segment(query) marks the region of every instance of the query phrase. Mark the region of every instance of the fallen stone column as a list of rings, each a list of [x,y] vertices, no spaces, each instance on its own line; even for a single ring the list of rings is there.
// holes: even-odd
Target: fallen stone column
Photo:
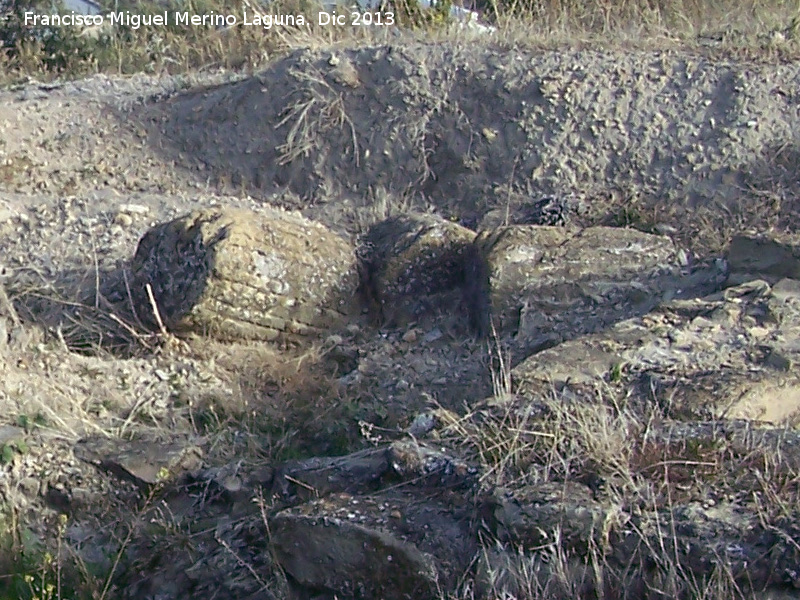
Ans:
[[[131,268],[133,275],[131,286],[132,303],[137,318],[148,327],[157,328],[160,320],[168,330],[178,333],[188,332],[228,339],[272,340],[282,336],[301,336],[323,331],[339,324],[348,315],[359,310],[355,297],[358,280],[354,249],[349,242],[320,225],[293,214],[275,210],[256,212],[222,209],[209,209],[195,212],[155,227],[146,233],[139,243]]]

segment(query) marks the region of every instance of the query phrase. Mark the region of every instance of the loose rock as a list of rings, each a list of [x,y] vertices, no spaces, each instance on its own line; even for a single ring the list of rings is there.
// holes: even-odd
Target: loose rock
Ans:
[[[127,441],[102,437],[94,437],[81,440],[74,448],[75,455],[80,459],[116,476],[133,482],[144,487],[170,481],[185,472],[190,472],[199,468],[202,464],[202,450],[187,440],[176,440],[164,443],[154,439],[142,439]]]
[[[677,288],[681,273],[675,246],[669,238],[647,234],[631,229],[594,227],[583,230],[532,226],[510,226],[479,234],[475,242],[475,251],[471,254],[465,291],[472,322],[480,333],[489,333],[492,323],[500,334],[515,332],[533,348],[550,345],[554,335],[564,339],[598,330],[621,319],[646,312]]]
[[[161,321],[174,332],[192,332],[230,339],[272,340],[282,335],[306,335],[323,331],[342,322],[344,317],[359,309],[354,302],[357,279],[354,251],[349,243],[320,225],[278,210],[255,213],[239,210],[210,209],[195,212],[151,229],[140,242],[131,265],[134,277],[132,292],[137,317],[152,328],[159,325],[145,287],[150,284]]]
[[[314,589],[330,590],[345,598],[397,600],[412,600],[436,597],[437,590],[451,589],[468,565],[478,547],[470,530],[469,511],[453,507],[447,500],[391,493],[355,498],[348,495],[336,495],[280,512],[271,519],[270,530],[277,558],[285,570],[302,585]]]
[[[735,285],[754,279],[764,279],[773,284],[783,278],[800,279],[800,239],[796,236],[783,235],[779,238],[773,235],[752,236],[748,235],[739,235],[734,237],[729,246],[727,256],[730,267],[729,285]]]
[[[380,322],[395,325],[413,320],[426,311],[447,304],[438,295],[458,288],[464,280],[463,262],[468,245],[474,237],[473,232],[459,225],[428,214],[405,214],[389,218],[373,226],[362,239],[359,251],[361,258],[362,287],[370,302],[373,313]]]

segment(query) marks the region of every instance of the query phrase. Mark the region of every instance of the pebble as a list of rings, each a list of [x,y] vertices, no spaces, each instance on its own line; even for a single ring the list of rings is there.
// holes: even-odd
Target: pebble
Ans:
[[[666,236],[672,236],[679,232],[675,227],[666,223],[657,223],[654,228],[658,234]]]
[[[434,429],[436,422],[435,415],[428,413],[424,413],[416,416],[408,429],[408,433],[414,437],[419,438],[424,436]]]
[[[133,219],[129,213],[123,212],[119,212],[114,219],[114,223],[123,227],[124,228],[129,227],[133,224]]]
[[[766,358],[764,364],[777,370],[788,372],[792,370],[794,366],[793,362],[790,357],[786,356],[785,354],[775,350],[772,350]]]
[[[759,338],[765,337],[771,333],[770,329],[758,326],[754,326],[749,329],[749,334],[754,337]]]
[[[234,476],[230,476],[225,478],[222,482],[222,484],[226,491],[233,493],[238,492],[242,489],[242,481],[238,477]]]
[[[0,445],[5,445],[20,439],[24,436],[25,432],[23,429],[10,425],[2,425],[0,428]]]
[[[327,337],[325,343],[326,347],[334,348],[340,346],[343,342],[342,336],[334,334]]]
[[[690,256],[688,252],[684,249],[679,249],[677,255],[677,259],[680,266],[685,268],[689,266],[691,261],[690,260]]]
[[[415,329],[411,329],[405,333],[402,337],[402,339],[404,342],[412,344],[416,342],[418,338],[418,334]]]
[[[426,343],[430,343],[438,340],[443,337],[442,331],[437,327],[430,331],[424,336],[423,341]]]
[[[21,491],[26,495],[30,497],[38,496],[40,492],[41,488],[41,483],[39,479],[35,477],[26,477],[21,479],[18,484]]]
[[[119,207],[120,213],[125,213],[133,215],[147,215],[150,211],[149,207],[142,205],[130,203],[128,204],[124,204]]]

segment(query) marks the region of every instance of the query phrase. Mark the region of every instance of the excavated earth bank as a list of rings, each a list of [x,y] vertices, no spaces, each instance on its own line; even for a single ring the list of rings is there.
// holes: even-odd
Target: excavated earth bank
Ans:
[[[799,67],[715,60],[679,51],[538,51],[465,42],[395,43],[367,47],[296,51],[254,76],[92,78],[53,86],[31,82],[0,92],[0,407],[0,455],[4,594],[30,593],[19,573],[36,571],[70,589],[95,581],[98,593],[124,598],[533,598],[792,597],[800,585],[798,513],[800,382],[800,254],[797,155]]]

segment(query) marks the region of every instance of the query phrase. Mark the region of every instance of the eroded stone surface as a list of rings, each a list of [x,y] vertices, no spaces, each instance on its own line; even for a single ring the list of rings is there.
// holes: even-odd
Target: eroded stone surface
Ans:
[[[207,208],[150,229],[141,240],[132,263],[132,295],[138,318],[151,327],[158,325],[146,288],[149,283],[164,326],[175,331],[190,331],[224,338],[270,340],[286,334],[304,335],[324,330],[341,322],[343,315],[359,310],[355,298],[357,274],[353,247],[321,225],[291,214],[272,209],[262,212]]]
[[[382,221],[371,227],[361,241],[359,251],[362,262],[362,284],[371,304],[372,310],[380,321],[391,324],[401,324],[438,305],[436,295],[453,290],[462,285],[464,278],[464,255],[475,234],[464,227],[429,214],[402,214]]]
[[[515,368],[512,376],[522,394],[548,394],[553,386],[603,385],[610,390],[618,383],[646,407],[654,401],[672,417],[709,419],[746,418],[778,424],[793,424],[800,415],[800,382],[793,368],[800,358],[800,327],[800,298],[795,280],[782,280],[773,287],[763,281],[753,281],[703,298],[666,303],[646,315],[621,322],[605,331],[567,342],[534,355]]]
[[[669,238],[621,228],[593,227],[584,230],[530,226],[509,226],[480,234],[475,243],[477,251],[472,258],[480,263],[469,268],[473,278],[467,282],[466,292],[472,320],[480,330],[489,330],[491,322],[500,334],[516,333],[518,339],[532,352],[581,334],[594,332],[626,318],[645,313],[661,302],[686,293],[687,288],[705,288],[707,293],[716,287],[719,274],[710,273],[705,277],[694,277],[685,257]]]

